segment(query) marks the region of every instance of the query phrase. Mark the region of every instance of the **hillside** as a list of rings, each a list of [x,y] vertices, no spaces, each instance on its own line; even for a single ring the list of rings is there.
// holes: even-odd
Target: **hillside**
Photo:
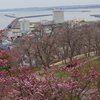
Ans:
[[[96,4],[94,5],[76,5],[64,6],[60,6],[46,7],[33,7],[25,8],[21,8],[7,9],[0,9],[0,12],[11,11],[17,11],[30,10],[38,11],[39,10],[51,10],[55,8],[59,8],[68,9],[74,9],[87,8],[99,8],[100,6],[100,4]]]

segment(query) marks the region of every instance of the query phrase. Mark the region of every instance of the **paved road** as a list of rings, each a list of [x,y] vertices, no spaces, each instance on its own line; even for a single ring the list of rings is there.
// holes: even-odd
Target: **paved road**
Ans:
[[[83,54],[75,56],[74,55],[73,59],[78,59],[86,56]],[[64,61],[59,61],[59,62],[49,65],[52,66],[53,66],[62,64]],[[95,52],[90,52],[90,56],[94,56],[95,54]],[[66,60],[67,64],[70,60],[70,58],[67,58]],[[24,66],[25,65],[29,65],[29,63],[25,63],[25,61],[23,61]]]
[[[74,56],[73,59],[78,59],[86,56],[84,55],[86,54],[82,54],[80,55]],[[49,65],[52,66],[59,65],[63,63],[63,61],[60,61],[56,63]],[[90,56],[94,56],[95,54],[95,52],[90,52]],[[67,58],[66,60],[67,64],[70,60],[70,58]]]

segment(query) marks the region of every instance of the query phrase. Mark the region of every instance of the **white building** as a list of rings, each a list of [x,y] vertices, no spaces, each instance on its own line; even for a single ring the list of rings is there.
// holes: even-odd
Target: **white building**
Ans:
[[[23,35],[19,32],[17,32],[7,31],[6,35],[9,41],[10,40],[12,39],[10,38],[18,38],[16,37],[21,36]]]
[[[63,23],[64,21],[64,12],[62,8],[55,8],[53,11],[53,21],[56,23]]]
[[[22,20],[24,21],[20,21],[20,30],[21,32],[25,32],[30,30],[30,27],[29,20]]]
[[[41,24],[46,25],[50,24],[50,21],[48,20],[41,20]]]

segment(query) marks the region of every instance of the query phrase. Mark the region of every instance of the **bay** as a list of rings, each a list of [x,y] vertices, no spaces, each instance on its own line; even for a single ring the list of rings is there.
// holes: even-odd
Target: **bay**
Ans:
[[[85,20],[86,21],[96,21],[100,19],[92,16],[89,15],[91,15],[100,14],[100,8],[93,8],[89,9],[91,8],[87,9],[86,8],[84,9],[64,9],[64,20],[66,21],[71,20],[75,18],[80,19],[80,18]],[[37,11],[28,10],[26,11],[16,11],[4,12],[0,12],[0,29],[3,29],[7,27],[11,22],[12,20],[13,22],[14,18],[12,18],[4,16],[5,15],[10,15],[18,17],[30,16],[39,15],[52,14],[53,11],[51,10]],[[31,22],[40,22],[42,20],[53,20],[53,16],[46,16],[44,17],[39,17],[31,18],[27,18],[27,20],[29,20]]]

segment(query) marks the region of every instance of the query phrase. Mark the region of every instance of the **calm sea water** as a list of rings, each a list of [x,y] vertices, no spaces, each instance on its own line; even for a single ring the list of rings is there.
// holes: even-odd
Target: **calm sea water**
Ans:
[[[93,8],[91,9],[66,9],[64,12],[64,19],[65,21],[70,20],[72,20],[74,18],[81,18],[85,20],[86,21],[94,21],[99,20],[99,18],[95,18],[95,17],[89,15],[100,14],[100,8]],[[0,29],[4,29],[13,19],[14,21],[14,18],[12,18],[4,16],[5,14],[12,15],[17,17],[28,16],[36,15],[47,14],[52,14],[52,11],[51,10],[45,11],[34,11],[30,10],[32,11],[20,11],[6,12],[0,12]],[[27,19],[31,22],[35,22],[43,20],[52,20],[53,19],[52,16],[47,16],[45,17],[41,17],[33,18],[29,18]],[[81,12],[82,11],[84,12]],[[89,11],[91,12],[88,12]]]

